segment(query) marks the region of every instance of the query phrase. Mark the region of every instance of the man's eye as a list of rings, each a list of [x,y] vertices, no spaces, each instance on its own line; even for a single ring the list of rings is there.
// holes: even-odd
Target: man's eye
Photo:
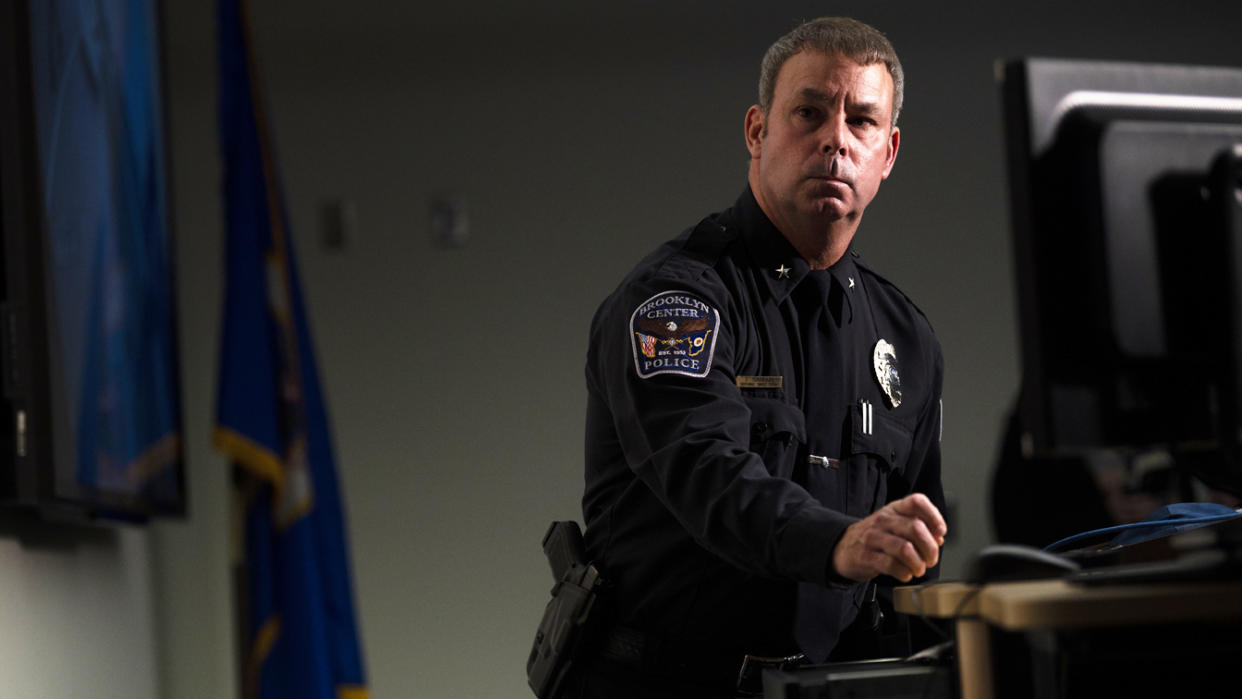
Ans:
[[[795,110],[795,114],[799,117],[805,119],[812,119],[816,118],[819,111],[811,107],[800,107]]]

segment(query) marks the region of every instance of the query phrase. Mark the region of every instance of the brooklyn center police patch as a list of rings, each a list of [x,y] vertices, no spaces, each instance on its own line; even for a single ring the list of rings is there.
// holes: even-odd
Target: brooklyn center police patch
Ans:
[[[698,377],[705,377],[710,369],[718,333],[719,313],[688,291],[666,291],[653,296],[639,305],[631,316],[630,330],[637,373],[640,378],[669,373]]]

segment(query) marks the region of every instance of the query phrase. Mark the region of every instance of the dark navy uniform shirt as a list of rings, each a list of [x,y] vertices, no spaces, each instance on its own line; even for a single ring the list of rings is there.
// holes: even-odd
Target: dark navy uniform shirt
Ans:
[[[615,623],[668,639],[670,649],[689,642],[754,654],[784,654],[796,651],[792,628],[798,582],[826,585],[844,600],[857,602],[861,587],[834,575],[830,554],[847,526],[888,502],[919,490],[942,509],[939,446],[943,363],[940,348],[926,319],[900,291],[869,268],[852,249],[828,272],[814,272],[765,216],[748,188],[732,208],[709,218],[645,258],[603,303],[592,322],[587,369],[588,398],[584,508],[588,553],[611,582]],[[814,274],[830,275],[839,290],[833,318],[835,350],[826,357],[804,357],[803,303]],[[839,380],[814,392],[821,424],[806,424],[808,362],[833,361]],[[872,357],[880,339],[892,344],[901,396],[896,408],[883,390]],[[850,619],[825,618],[823,624],[845,625]]]

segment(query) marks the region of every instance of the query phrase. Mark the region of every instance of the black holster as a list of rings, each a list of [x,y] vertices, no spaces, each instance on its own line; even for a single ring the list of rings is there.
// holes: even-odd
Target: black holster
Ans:
[[[538,699],[556,699],[564,679],[577,659],[585,657],[589,647],[597,641],[600,615],[599,592],[604,582],[595,566],[586,561],[581,531],[577,522],[552,522],[542,542],[556,581],[537,632],[527,664],[528,682]]]

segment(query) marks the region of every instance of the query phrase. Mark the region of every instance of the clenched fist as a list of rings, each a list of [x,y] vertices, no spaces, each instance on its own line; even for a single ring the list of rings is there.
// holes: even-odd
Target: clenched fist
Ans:
[[[915,493],[890,503],[863,519],[849,526],[833,551],[833,565],[839,575],[855,581],[865,581],[881,575],[888,575],[904,583],[922,575],[939,561],[939,549],[944,543],[947,527],[941,513],[923,493]]]

